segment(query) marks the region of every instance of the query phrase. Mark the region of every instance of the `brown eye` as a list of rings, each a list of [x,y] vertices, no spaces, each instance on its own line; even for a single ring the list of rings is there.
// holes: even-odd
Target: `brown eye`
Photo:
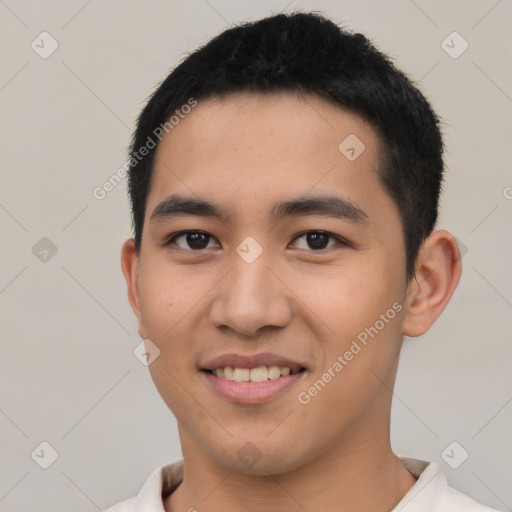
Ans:
[[[323,249],[327,247],[330,237],[324,233],[316,232],[306,234],[306,242],[310,248],[315,249]]]
[[[214,247],[210,244],[212,240],[212,236],[207,233],[198,231],[188,231],[186,232],[178,233],[170,237],[166,245],[170,246],[175,245],[181,249],[197,251],[204,249]]]
[[[185,235],[186,241],[190,248],[197,250],[198,249],[204,249],[208,244],[210,236],[203,233],[189,233]]]
[[[336,245],[342,246],[345,245],[343,241],[337,237],[329,233],[321,231],[311,231],[309,232],[303,233],[295,238],[295,244],[296,248],[301,249],[317,251],[330,248]]]

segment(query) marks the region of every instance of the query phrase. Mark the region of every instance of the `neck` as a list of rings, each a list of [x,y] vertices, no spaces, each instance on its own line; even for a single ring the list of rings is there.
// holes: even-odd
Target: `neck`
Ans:
[[[217,464],[203,452],[185,449],[190,445],[182,439],[185,473],[184,481],[164,502],[166,512],[191,511],[195,509],[207,512],[235,512],[246,509],[256,512],[309,511],[336,510],[342,512],[368,511],[383,512],[391,511],[415,483],[415,479],[392,451],[388,444],[377,451],[375,443],[368,443],[345,450],[341,447],[334,447],[300,467],[277,475],[248,475],[235,472]]]

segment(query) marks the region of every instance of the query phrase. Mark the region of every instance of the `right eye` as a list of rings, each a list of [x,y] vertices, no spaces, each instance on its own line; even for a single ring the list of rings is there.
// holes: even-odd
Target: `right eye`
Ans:
[[[199,251],[205,249],[215,247],[208,244],[214,240],[212,236],[205,232],[199,231],[183,231],[181,232],[170,235],[165,243],[166,246],[170,246],[175,245],[179,248],[185,250]]]

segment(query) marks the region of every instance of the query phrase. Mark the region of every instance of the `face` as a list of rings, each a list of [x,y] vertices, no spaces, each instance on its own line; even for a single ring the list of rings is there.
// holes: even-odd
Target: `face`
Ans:
[[[388,435],[390,399],[401,344],[404,296],[406,292],[404,239],[398,210],[378,179],[378,141],[372,128],[359,117],[312,95],[301,98],[285,93],[266,96],[240,92],[219,100],[203,100],[165,136],[158,148],[147,205],[139,260],[129,242],[123,258],[131,261],[131,301],[139,322],[139,334],[157,346],[161,353],[148,368],[164,401],[177,418],[184,453],[193,453],[232,470],[254,474],[284,472],[312,462],[321,455],[328,459],[370,444]],[[223,367],[235,367],[234,378],[261,380],[242,382],[228,380],[233,372]]]

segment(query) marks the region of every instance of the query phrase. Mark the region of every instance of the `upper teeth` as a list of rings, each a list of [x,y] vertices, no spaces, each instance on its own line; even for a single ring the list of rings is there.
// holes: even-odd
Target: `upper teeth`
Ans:
[[[239,382],[244,382],[248,381],[257,382],[261,382],[270,379],[275,379],[281,376],[286,376],[291,373],[291,369],[288,367],[280,367],[277,365],[272,365],[270,366],[262,366],[250,369],[246,368],[231,367],[217,368],[212,370],[215,375],[224,379]]]

